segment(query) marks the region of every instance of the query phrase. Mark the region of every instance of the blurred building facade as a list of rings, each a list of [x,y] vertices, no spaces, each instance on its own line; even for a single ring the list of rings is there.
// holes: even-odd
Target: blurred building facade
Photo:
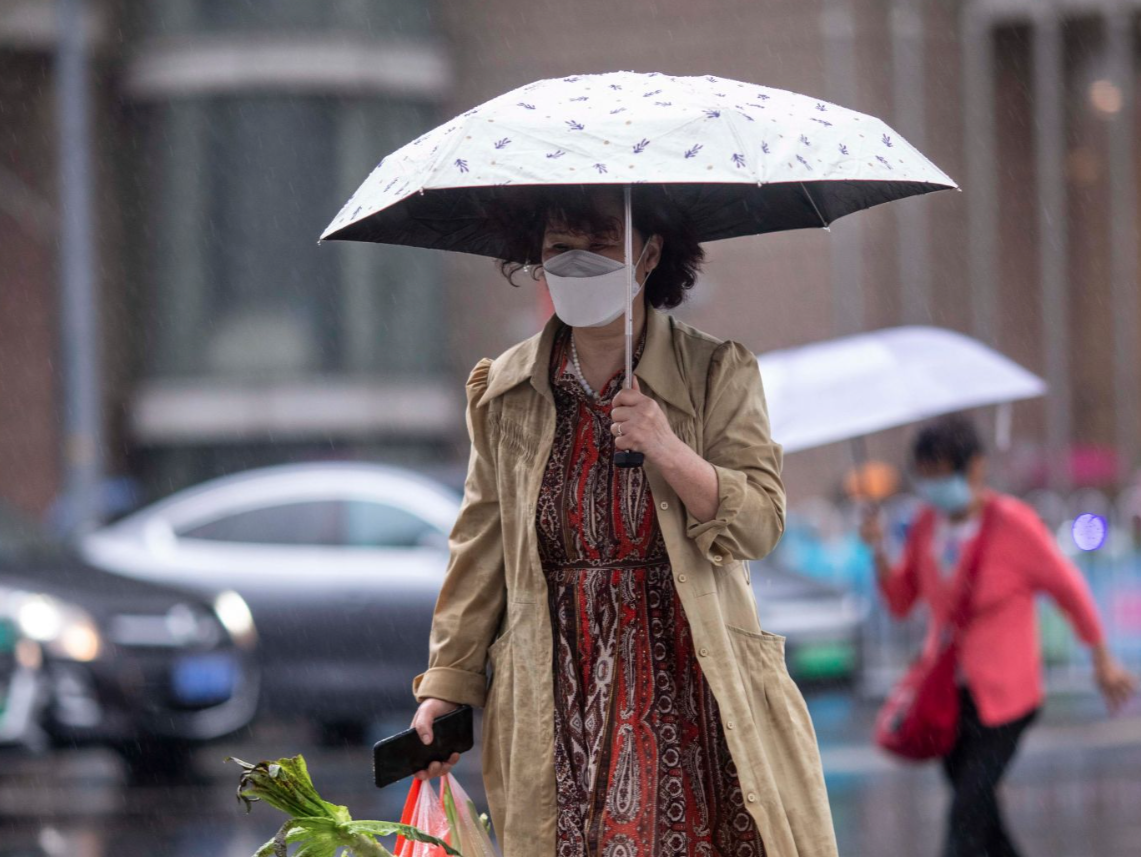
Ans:
[[[1072,450],[1107,464],[1077,478],[1119,480],[1138,462],[1141,302],[1138,297],[1136,78],[1139,3],[1029,0],[775,0],[765,3],[676,0],[432,3],[415,0],[263,0],[223,4],[206,0],[90,1],[89,36],[94,52],[98,229],[109,471],[137,476],[151,497],[222,472],[282,460],[343,455],[434,465],[463,460],[462,381],[469,366],[535,331],[542,318],[538,287],[505,285],[491,261],[384,247],[315,246],[315,236],[380,156],[448,116],[534,78],[617,68],[720,75],[806,92],[884,117],[962,184],[966,192],[908,201],[835,224],[830,233],[807,232],[711,244],[706,275],[679,316],[760,351],[893,324],[937,324],[973,333],[1049,379],[1052,397],[1016,408],[1015,435],[1025,445],[1025,481],[1069,481]],[[54,23],[51,0],[0,0],[0,474],[0,497],[42,513],[61,486],[58,414],[66,406],[57,374],[55,167],[52,110]],[[847,460],[834,447],[789,458],[790,489],[797,493],[830,491]],[[873,438],[872,453],[898,462],[900,433]]]
[[[289,0],[228,4],[197,0],[121,3],[91,1],[87,24],[92,61],[98,240],[110,471],[137,474],[152,495],[219,473],[285,459],[337,454],[422,458],[450,446],[456,431],[439,320],[442,304],[441,260],[432,255],[390,248],[316,247],[316,234],[382,152],[437,122],[452,82],[449,60],[427,6],[415,0],[312,2]],[[34,253],[17,244],[4,253],[21,267],[5,271],[6,320],[24,337],[5,337],[6,365],[22,369],[4,396],[3,471],[26,470],[4,493],[20,505],[41,512],[59,489],[58,440],[51,430],[66,404],[53,361],[55,259],[52,100],[56,20],[52,2],[0,3],[0,62],[4,63],[5,176],[31,203],[4,206],[4,216],[42,240]],[[29,224],[29,204],[41,215]]]

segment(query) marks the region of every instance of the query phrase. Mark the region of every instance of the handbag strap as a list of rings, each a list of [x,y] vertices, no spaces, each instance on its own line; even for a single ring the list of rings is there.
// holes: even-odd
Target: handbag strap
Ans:
[[[950,627],[957,634],[965,627],[970,617],[970,609],[975,584],[977,580],[994,515],[994,503],[992,498],[986,498],[981,513],[980,524],[960,587],[959,599],[951,618]]]

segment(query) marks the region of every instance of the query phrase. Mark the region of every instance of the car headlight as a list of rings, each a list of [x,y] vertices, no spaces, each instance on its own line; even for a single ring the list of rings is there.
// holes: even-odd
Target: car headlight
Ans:
[[[236,643],[243,648],[251,648],[255,645],[257,638],[256,628],[252,614],[245,600],[236,591],[228,590],[219,594],[214,600],[214,610],[219,620]]]
[[[102,650],[102,638],[95,622],[89,614],[79,607],[42,594],[26,594],[19,598],[14,612],[17,624],[24,636],[41,644],[49,654],[74,661],[88,662],[97,658]]]

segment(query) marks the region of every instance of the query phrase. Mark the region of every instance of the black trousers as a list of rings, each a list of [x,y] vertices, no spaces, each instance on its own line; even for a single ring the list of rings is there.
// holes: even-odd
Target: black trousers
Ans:
[[[943,768],[953,790],[953,795],[943,856],[948,857],[1019,857],[1019,853],[1004,826],[998,801],[997,788],[1016,751],[1021,736],[1038,714],[1037,710],[1015,721],[992,727],[982,725],[973,699],[967,689],[961,691],[961,713],[959,737],[952,751],[943,761]]]

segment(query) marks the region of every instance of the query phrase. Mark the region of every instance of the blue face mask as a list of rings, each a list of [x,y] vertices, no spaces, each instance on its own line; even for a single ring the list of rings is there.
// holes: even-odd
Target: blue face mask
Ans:
[[[965,474],[954,474],[941,478],[916,480],[916,491],[922,499],[939,510],[949,515],[961,513],[969,507],[973,498],[973,493]]]

